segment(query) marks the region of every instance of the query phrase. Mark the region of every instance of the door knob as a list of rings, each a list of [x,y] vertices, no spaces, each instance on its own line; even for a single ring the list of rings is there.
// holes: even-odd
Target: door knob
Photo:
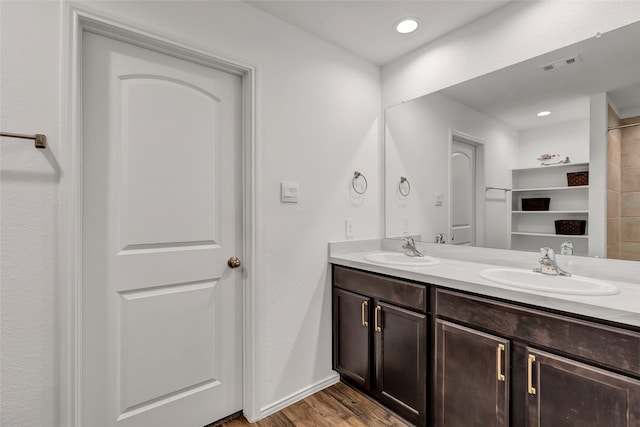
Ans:
[[[237,268],[241,266],[241,262],[239,258],[235,256],[233,256],[229,258],[228,263],[227,263],[230,268]]]

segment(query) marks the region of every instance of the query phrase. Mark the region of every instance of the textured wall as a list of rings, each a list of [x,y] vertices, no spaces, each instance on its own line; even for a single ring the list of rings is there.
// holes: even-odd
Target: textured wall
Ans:
[[[57,427],[58,401],[57,292],[60,284],[56,282],[57,266],[58,183],[59,175],[55,165],[55,151],[59,145],[59,69],[60,65],[59,40],[60,5],[55,2],[19,2],[1,1],[0,6],[1,67],[0,130],[13,132],[46,134],[53,148],[47,153],[35,150],[32,141],[3,138],[0,144],[0,242],[1,246],[0,277],[0,423],[3,427],[22,426]]]
[[[519,131],[519,142],[516,158],[512,166],[516,168],[540,167],[540,161],[536,159],[543,153],[559,154],[570,157],[571,163],[588,163],[590,159],[589,154],[589,118],[584,118]]]
[[[59,142],[59,27],[60,5],[54,2],[15,2],[1,1],[0,5],[1,23],[1,71],[0,130],[12,132],[46,134],[53,148],[48,153],[34,149],[32,141],[3,138],[0,147],[0,241],[1,247],[0,282],[0,423],[3,427],[20,426],[57,426],[58,403],[57,352],[57,275],[58,175],[54,154]]]

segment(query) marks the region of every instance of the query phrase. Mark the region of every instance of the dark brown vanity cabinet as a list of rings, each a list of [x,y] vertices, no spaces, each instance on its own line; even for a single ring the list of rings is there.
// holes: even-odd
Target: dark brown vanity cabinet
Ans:
[[[375,395],[382,403],[410,421],[421,426],[426,425],[427,345],[427,317],[423,314],[413,312],[375,299],[374,319],[374,347],[375,373],[374,377]]]
[[[427,311],[429,290],[427,286],[338,266],[333,267],[333,332],[334,368],[340,373],[343,380],[357,387],[414,424],[424,427],[427,423],[427,408],[428,324]]]
[[[509,365],[510,349],[508,340],[449,322],[436,319],[436,392],[434,402],[436,419],[435,425],[444,427],[471,426],[509,426]]]
[[[436,384],[434,400],[435,426],[483,426],[571,427],[575,426],[640,427],[640,332],[539,310],[438,289],[435,298],[436,326],[435,356]]]
[[[527,411],[527,426],[588,426],[593,427],[640,426],[640,381],[567,358],[529,348],[527,354],[529,376],[526,405]]]
[[[371,298],[338,288],[333,288],[334,350],[334,368],[344,376],[349,378],[350,382],[362,389],[369,389],[371,382],[371,366],[372,361],[370,356],[371,340],[372,334],[369,326],[370,314],[369,307],[373,304]]]

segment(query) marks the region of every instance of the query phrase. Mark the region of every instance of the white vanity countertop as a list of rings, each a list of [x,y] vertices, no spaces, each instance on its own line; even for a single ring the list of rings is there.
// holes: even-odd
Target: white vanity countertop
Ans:
[[[577,275],[599,278],[615,285],[619,290],[619,294],[603,296],[591,296],[556,294],[523,289],[518,289],[483,279],[479,274],[483,269],[494,268],[498,265],[519,268],[532,268],[536,266],[537,257],[535,253],[481,249],[477,248],[457,248],[443,245],[419,244],[418,248],[425,254],[440,259],[440,264],[428,267],[402,267],[382,265],[367,261],[364,257],[372,252],[381,252],[398,251],[401,242],[395,240],[390,248],[389,241],[372,241],[330,243],[329,263],[436,285],[446,288],[547,308],[632,326],[640,327],[640,277],[636,263],[626,262],[620,270],[615,260],[607,260],[576,257],[557,257],[560,266]],[[585,274],[587,264],[600,271],[600,274]],[[613,267],[614,273],[603,271],[603,266]],[[499,263],[492,259],[496,254],[502,257]],[[481,258],[481,262],[468,260]]]

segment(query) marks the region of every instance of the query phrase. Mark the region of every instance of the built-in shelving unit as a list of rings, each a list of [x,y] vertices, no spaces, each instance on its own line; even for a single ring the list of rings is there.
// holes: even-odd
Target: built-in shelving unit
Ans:
[[[587,239],[589,235],[560,235],[548,233],[537,233],[517,232],[512,232],[512,235],[528,236],[539,237],[561,237],[565,238],[565,240],[569,237],[572,239]]]
[[[588,255],[588,235],[560,235],[555,233],[555,221],[563,219],[576,220],[588,220],[589,212],[588,200],[589,186],[567,186],[567,172],[589,171],[589,163],[570,163],[568,164],[517,169],[512,169],[512,207],[511,230],[511,249],[535,251],[542,246],[550,246],[559,252],[560,244],[565,240],[572,240],[574,247],[574,254],[579,255]],[[522,202],[523,198],[550,198],[549,211],[522,211]]]
[[[511,212],[514,214],[544,214],[548,215],[553,214],[588,214],[588,210],[575,210],[553,211],[517,211],[515,210]]]
[[[590,186],[587,185],[583,186],[574,186],[554,187],[532,188],[514,189],[511,191],[516,192],[522,192],[543,191],[547,191],[570,190],[584,190],[590,188],[588,187]]]

